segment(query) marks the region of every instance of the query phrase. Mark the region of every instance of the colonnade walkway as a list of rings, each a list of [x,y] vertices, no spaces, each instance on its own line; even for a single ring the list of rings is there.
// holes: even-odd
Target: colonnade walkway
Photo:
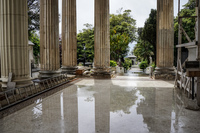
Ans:
[[[0,119],[0,132],[3,133],[75,133],[110,133],[144,133],[148,132],[163,133],[175,132],[186,133],[190,132],[195,133],[200,132],[200,112],[185,109],[185,99],[184,95],[176,89],[174,89],[174,82],[172,81],[153,80],[146,76],[139,76],[133,73],[135,69],[132,69],[127,76],[118,76],[115,78],[107,80],[105,79],[100,80],[98,79],[79,79],[71,83],[71,85],[63,88],[55,93],[49,96],[44,95],[36,99],[34,103],[4,118]]]

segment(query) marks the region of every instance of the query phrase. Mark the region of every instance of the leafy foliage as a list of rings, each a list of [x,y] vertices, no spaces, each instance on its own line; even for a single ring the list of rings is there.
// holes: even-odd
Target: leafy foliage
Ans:
[[[37,36],[34,32],[30,34],[29,39],[31,42],[35,44],[33,47],[33,53],[37,64],[38,62],[37,57],[39,56],[40,50],[40,41],[38,36]]]
[[[40,22],[40,0],[27,0],[28,4],[28,32],[30,37],[32,35],[30,34],[34,31],[39,30]]]
[[[154,71],[156,67],[156,66],[154,62],[151,64],[151,68],[152,66]]]
[[[195,28],[194,30],[195,24],[195,18],[183,18],[182,21],[182,26],[185,31],[192,41],[195,39]],[[182,7],[184,7],[180,12],[180,16],[196,16],[195,9],[196,4],[195,0],[188,0],[188,2]],[[176,66],[177,62],[177,49],[175,45],[179,44],[178,43],[178,32],[179,28],[178,21],[178,15],[174,20],[174,56],[175,54],[174,63]],[[184,34],[182,37],[182,43],[188,43],[188,41],[185,36]],[[186,52],[187,50],[186,48],[182,48],[182,52]]]
[[[84,25],[86,28],[81,31],[77,36],[77,57],[79,61],[82,61],[84,59],[84,55],[86,57],[86,61],[93,62],[94,54],[94,29],[92,25],[87,23],[87,24]]]
[[[156,61],[156,24],[157,10],[155,9],[151,9],[151,14],[150,12],[149,17],[145,22],[141,37],[141,39],[147,42],[147,44],[148,42],[151,48],[152,52],[152,54],[151,55],[153,59],[153,61]]]
[[[135,21],[131,16],[130,14],[131,10],[125,10],[122,15],[122,13],[116,14],[118,15],[112,14],[110,16],[110,47],[111,59],[115,61],[117,61],[121,58],[122,61],[125,56],[126,56],[129,50],[128,44],[133,41],[136,40],[136,36],[135,35],[136,29],[135,25],[136,25]],[[92,25],[87,23],[87,24],[83,25],[87,28],[84,28],[77,36],[77,52],[78,62],[83,60],[85,55],[86,59],[86,61],[92,62],[94,57],[94,29]]]
[[[110,66],[112,67],[116,67],[117,65],[116,61],[110,60]]]
[[[182,21],[182,26],[192,41],[193,40],[195,39],[195,33],[194,29],[195,25],[195,19],[193,18],[183,18]],[[196,16],[195,9],[196,4],[195,0],[188,0],[188,2],[182,7],[184,7],[180,12],[180,16]],[[177,16],[174,21],[175,41],[175,45],[179,44],[178,43],[178,28],[179,30],[178,21],[178,16]],[[183,34],[182,39],[182,43],[186,43],[188,42],[185,36]]]
[[[125,10],[122,15],[121,11],[120,13],[116,15],[117,14],[111,14],[110,17],[110,26],[111,32],[112,34],[114,29],[116,32],[121,34],[126,33],[130,38],[130,42],[133,42],[136,38],[135,31],[136,33],[136,20],[132,18],[131,14],[130,16],[131,10]]]
[[[110,48],[111,59],[116,60],[114,61],[118,61],[121,57],[121,59],[125,57],[127,54],[129,50],[128,44],[130,43],[130,39],[126,33],[123,33],[121,36],[121,33],[117,33],[114,31],[115,33],[112,34],[112,32],[110,36],[111,38],[110,44],[111,50]]]
[[[149,57],[152,55],[153,55],[153,49],[154,47],[150,44],[149,43],[142,40],[139,40],[135,46],[133,52],[134,54],[137,58],[137,60],[142,61],[143,60],[147,60],[149,63],[150,61]]]
[[[134,20],[130,14],[131,12],[131,10],[125,10],[122,14],[120,10],[119,13],[120,14],[111,14],[110,17],[110,46],[111,52],[110,50],[111,55],[111,59],[117,61],[120,59],[123,61],[123,59],[127,54],[129,50],[128,44],[136,40],[136,34],[135,36],[136,28],[136,20]],[[121,9],[122,11],[122,8]]]
[[[127,71],[130,67],[131,69],[132,64],[132,60],[128,58],[125,58],[125,60],[123,64],[123,66]]]
[[[148,66],[148,62],[146,60],[144,61],[143,61],[139,64],[139,68],[142,69],[143,69],[144,72],[144,68],[145,70]]]
[[[150,15],[149,13],[149,18],[145,21],[144,28],[138,28],[138,40],[136,45],[133,51],[134,55],[136,56],[138,60],[147,60],[149,63],[149,57],[151,56],[153,57],[153,61],[156,61],[156,22],[157,10],[153,9],[152,8]]]
[[[28,38],[31,42],[35,44],[33,47],[33,52],[35,59],[36,63],[38,63],[37,57],[39,56],[40,50],[40,40],[38,35],[37,37],[36,31],[40,30],[39,29],[40,23],[40,0],[27,0],[28,6]]]

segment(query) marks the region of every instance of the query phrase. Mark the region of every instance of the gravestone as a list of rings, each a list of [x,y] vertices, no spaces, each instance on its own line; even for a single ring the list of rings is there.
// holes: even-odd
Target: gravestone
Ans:
[[[150,61],[150,65],[152,65],[152,57],[151,56],[149,57]]]
[[[7,85],[7,89],[10,90],[10,89],[14,89],[16,85],[16,82],[11,82],[12,80],[12,73],[9,73],[8,81]]]

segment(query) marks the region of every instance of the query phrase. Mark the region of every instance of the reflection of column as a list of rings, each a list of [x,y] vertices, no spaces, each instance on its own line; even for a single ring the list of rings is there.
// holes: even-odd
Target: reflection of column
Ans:
[[[95,88],[97,93],[95,93],[95,131],[98,132],[103,133],[101,132],[105,133],[109,133],[110,129],[110,88],[105,87],[101,86],[96,86],[96,88]]]
[[[140,91],[140,94],[145,97],[144,101],[140,102],[140,104],[138,104],[137,110],[137,114],[142,114],[143,118],[144,118],[143,122],[147,124],[149,131],[150,132],[154,132],[156,131],[155,126],[156,128],[155,123],[155,103],[156,103],[155,99],[156,95],[155,96],[156,91],[157,90],[153,89],[147,88],[149,89],[145,89],[145,91]]]
[[[160,125],[164,125],[164,128],[159,127],[161,126],[156,126],[154,132],[160,133],[164,132],[166,133],[171,132],[171,126],[172,104],[173,102],[172,97],[168,97],[171,96],[173,93],[173,89],[171,88],[161,88],[163,89],[167,89],[164,91],[160,90],[162,89],[156,88],[155,95],[155,119],[156,117],[155,121],[155,125]]]
[[[62,68],[63,72],[65,72],[70,74],[74,74],[77,68],[77,41],[76,34],[77,36],[76,25],[76,0],[63,0],[62,3]]]
[[[42,123],[40,123],[40,125],[42,124],[42,127],[48,127],[46,128],[40,128],[40,131],[39,129],[38,133],[43,132],[49,132],[62,133],[64,129],[64,127],[61,127],[60,129],[59,125],[60,125],[62,120],[61,119],[61,114],[60,109],[61,111],[60,107],[61,109],[60,102],[60,95],[57,93],[45,98],[44,100],[43,98],[42,105],[42,115],[41,120],[42,118]]]
[[[1,0],[0,5],[0,40],[1,66],[1,78],[5,85],[8,80],[8,74],[11,73],[13,74],[13,81],[18,83],[17,84],[17,85],[26,84],[31,84],[30,79],[29,69],[28,48],[28,23],[27,4],[27,0],[22,0],[18,1],[14,0]]]
[[[67,133],[78,133],[78,100],[76,94],[77,96],[77,87],[75,86],[70,86],[72,87],[68,87],[63,94],[64,98],[63,100],[64,102],[64,117],[66,130],[64,131]]]
[[[39,99],[35,101],[35,105],[32,109],[31,111],[27,110],[26,110],[28,114],[28,112],[33,113],[28,115],[28,116],[26,115],[22,115],[26,118],[31,118],[30,120],[24,119],[20,119],[25,121],[27,122],[28,121],[37,120],[37,122],[35,124],[29,123],[31,127],[28,128],[32,130],[29,131],[36,131],[37,128],[37,132],[43,132],[39,129],[41,128],[41,124],[43,123],[42,117],[43,119],[43,106],[42,99]],[[27,117],[29,116],[33,116],[31,117]]]
[[[173,64],[174,60],[174,19],[174,13],[173,4],[174,4],[173,0],[158,0],[157,3],[157,64],[156,64],[157,66],[155,74],[155,78],[159,78],[163,77],[160,75],[165,74],[170,74],[168,75],[174,74]],[[172,79],[174,77],[173,75]]]
[[[39,132],[43,132],[43,131],[47,132],[64,133],[78,133],[78,102],[76,94],[77,94],[77,87],[75,86],[71,86],[64,90],[60,93],[56,93],[51,96],[48,97],[43,100],[42,105],[42,123],[42,127],[48,127],[50,128],[46,129],[41,128],[42,131],[37,131]]]
[[[103,73],[104,74],[109,72],[110,62],[110,30],[109,13],[109,0],[95,0],[95,30],[94,47],[94,57],[95,55],[94,62],[95,72],[96,74],[101,73]]]
[[[41,7],[40,14],[40,60],[41,66],[40,77],[42,78],[46,78],[59,75],[60,72],[57,70],[60,68],[59,49],[59,29],[58,10],[58,0],[41,0],[40,5],[41,3],[40,9]]]

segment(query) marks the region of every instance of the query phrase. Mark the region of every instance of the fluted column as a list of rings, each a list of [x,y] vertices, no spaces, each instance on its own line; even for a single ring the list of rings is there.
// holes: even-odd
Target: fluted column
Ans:
[[[95,29],[94,46],[94,61],[95,73],[109,73],[110,61],[110,29],[109,12],[109,0],[95,0]]]
[[[76,0],[63,0],[62,3],[62,71],[63,73],[67,73],[74,74],[77,68],[77,34],[76,23],[77,25],[76,18]]]
[[[200,61],[200,40],[199,42],[200,38],[200,1],[197,5],[196,10],[199,10],[196,12],[197,18],[196,27],[199,27],[197,29],[196,36],[196,40],[198,43],[198,61]],[[197,93],[196,96],[197,94],[197,103],[199,107],[200,105],[200,77],[197,77],[197,91],[196,89]]]
[[[0,54],[1,60],[1,79],[4,83],[4,87],[6,87],[6,83],[8,80],[9,73],[12,73],[13,77],[13,82],[16,82],[18,86],[20,85],[31,84],[30,76],[29,71],[29,64],[28,43],[28,23],[27,4],[27,0],[0,0],[0,50],[1,56]]]
[[[157,65],[155,76],[155,78],[159,78],[160,76],[158,75],[163,74],[172,74],[173,76],[174,71],[173,67],[174,57],[174,8],[173,4],[174,4],[173,0],[157,0]]]
[[[41,0],[40,3],[41,4],[40,7],[40,60],[41,66],[40,77],[42,78],[46,78],[56,76],[60,74],[61,73],[57,70],[60,68],[59,46],[59,25],[58,6],[58,0]]]

